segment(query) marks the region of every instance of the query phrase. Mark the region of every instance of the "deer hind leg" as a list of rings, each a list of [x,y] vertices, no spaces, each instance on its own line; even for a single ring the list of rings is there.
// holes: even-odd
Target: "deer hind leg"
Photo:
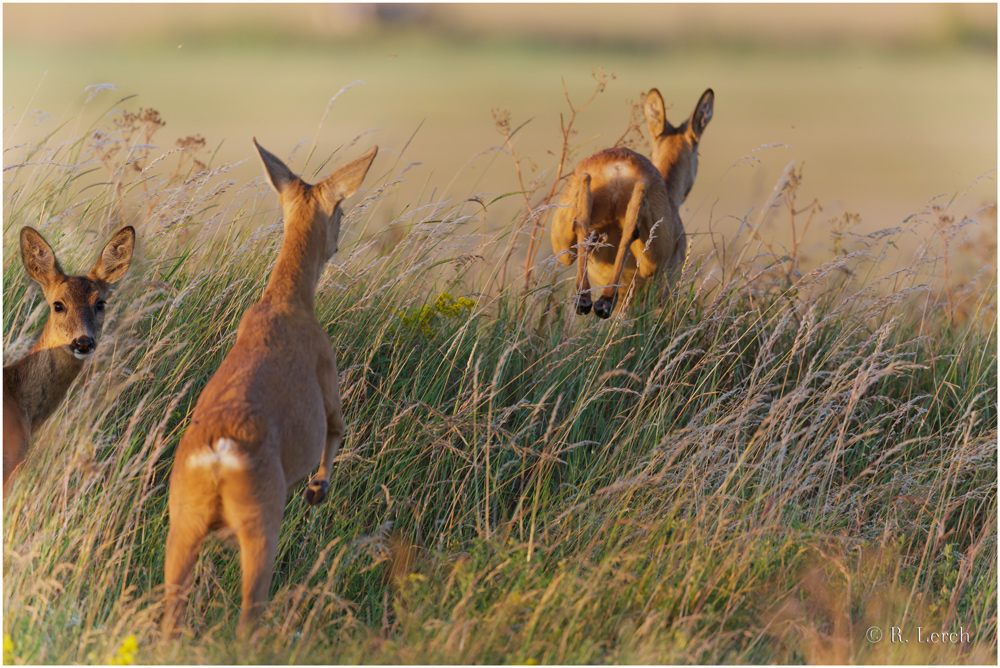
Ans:
[[[577,247],[577,288],[576,309],[578,314],[584,315],[589,314],[592,307],[591,288],[587,271],[587,265],[590,259],[591,252],[588,245],[590,234],[590,224],[592,205],[592,196],[590,188],[591,176],[585,173],[579,176],[576,201],[576,208],[577,214],[574,220],[574,231],[576,235]]]
[[[674,251],[668,260],[665,267],[666,278],[663,290],[663,298],[665,299],[673,293],[686,257],[687,250],[686,235],[682,232],[679,236],[675,244]]]
[[[163,619],[163,633],[170,636],[182,622],[186,604],[186,596],[191,584],[193,570],[202,546],[211,526],[216,520],[216,507],[200,504],[186,504],[178,485],[172,484],[170,499],[170,522],[166,546],[165,569],[165,615]]]
[[[285,504],[287,489],[278,461],[272,463],[264,470],[237,477],[233,476],[225,481],[223,507],[227,525],[234,529],[239,544],[242,576],[242,602],[241,613],[237,629],[237,637],[247,638],[267,601],[277,552],[279,532]]]
[[[272,578],[278,543],[278,526],[264,530],[264,523],[246,522],[236,531],[240,546],[242,579],[242,606],[237,631],[239,637],[247,637],[266,603]]]
[[[578,257],[574,246],[577,241],[575,226],[578,180],[576,176],[572,175],[555,211],[553,218],[550,234],[551,242],[556,259],[563,265],[568,266]]]
[[[330,469],[340,447],[346,427],[343,417],[338,374],[332,351],[329,363],[325,363],[320,375],[320,380],[327,417],[327,426],[326,445],[322,455],[317,473],[313,476],[304,492],[304,499],[311,505],[316,505],[325,499],[328,490]]]
[[[611,315],[618,298],[618,285],[621,280],[627,253],[636,235],[638,219],[644,209],[646,185],[639,181],[635,186],[626,211],[625,219],[623,223],[621,240],[618,246],[614,268],[612,284],[605,287],[600,298],[594,306],[595,315],[605,320]]]

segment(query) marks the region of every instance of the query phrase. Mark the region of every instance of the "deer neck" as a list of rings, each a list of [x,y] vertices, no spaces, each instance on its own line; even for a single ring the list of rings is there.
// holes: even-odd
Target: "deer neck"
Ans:
[[[4,369],[4,378],[5,390],[17,397],[22,412],[30,421],[32,433],[56,410],[83,366],[84,360],[78,359],[62,345],[53,345],[47,336],[49,328],[47,324],[42,336],[26,356],[11,366]]]
[[[311,311],[314,309],[315,293],[322,267],[325,242],[318,230],[289,228],[285,230],[285,235],[264,296],[286,300],[296,300]]]
[[[656,148],[652,161],[663,178],[671,204],[675,207],[679,207],[693,184],[690,167],[690,149],[679,146],[674,143],[666,143]]]
[[[660,173],[663,174],[668,196],[673,207],[679,208],[690,188],[690,178],[681,170],[669,170]]]

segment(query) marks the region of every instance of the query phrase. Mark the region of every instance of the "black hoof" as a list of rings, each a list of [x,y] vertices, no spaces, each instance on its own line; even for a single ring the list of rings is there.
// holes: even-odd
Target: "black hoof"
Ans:
[[[585,315],[590,313],[592,306],[592,301],[589,295],[578,295],[576,305],[576,310],[578,314]]]
[[[616,298],[601,297],[594,306],[595,315],[602,319],[607,319],[611,314],[615,306]]]
[[[304,498],[309,505],[315,505],[323,501],[326,496],[328,488],[328,483],[325,481],[311,481],[304,492]]]

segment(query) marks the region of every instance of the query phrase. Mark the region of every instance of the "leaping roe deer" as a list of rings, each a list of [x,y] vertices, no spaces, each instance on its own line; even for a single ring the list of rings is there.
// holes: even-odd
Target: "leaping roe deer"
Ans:
[[[20,244],[23,263],[28,276],[40,285],[51,311],[39,339],[24,358],[3,369],[3,496],[7,495],[12,475],[26,457],[32,436],[59,406],[86,360],[93,355],[101,335],[111,285],[123,277],[130,265],[135,243],[135,231],[130,225],[117,232],[104,248],[86,276],[66,276],[51,247],[35,229],[25,226],[20,233]]]
[[[224,528],[234,532],[239,545],[242,575],[242,607],[237,633],[244,638],[267,599],[278,545],[279,530],[289,489],[319,467],[303,493],[308,504],[318,504],[326,496],[330,468],[345,431],[334,351],[327,334],[315,317],[314,297],[323,266],[337,250],[342,212],[340,203],[359,188],[375,156],[376,146],[316,185],[308,185],[254,140],[268,180],[278,195],[283,211],[283,242],[261,301],[247,310],[240,322],[234,346],[203,390],[175,455],[169,490],[169,529],[166,547],[164,631],[169,635],[181,621],[192,571],[207,533]]]
[[[678,208],[692,188],[697,173],[699,141],[713,114],[714,94],[710,88],[703,93],[690,118],[676,128],[667,121],[663,99],[655,87],[648,94],[643,105],[652,144],[651,160],[627,148],[606,149],[581,161],[569,178],[553,221],[551,235],[553,249],[562,265],[578,262],[576,310],[581,314],[588,314],[592,307],[599,318],[609,318],[617,302],[619,286],[634,283],[637,290],[660,269],[667,275],[664,295],[676,280],[686,254],[685,234]],[[591,285],[605,286],[596,304],[591,301]]]

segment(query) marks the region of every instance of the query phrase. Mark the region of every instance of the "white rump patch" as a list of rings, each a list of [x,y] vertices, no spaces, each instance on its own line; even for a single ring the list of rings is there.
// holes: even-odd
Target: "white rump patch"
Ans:
[[[195,467],[217,467],[225,469],[238,470],[244,468],[242,456],[237,450],[235,442],[230,439],[221,438],[214,445],[191,456],[187,460],[188,466]]]

